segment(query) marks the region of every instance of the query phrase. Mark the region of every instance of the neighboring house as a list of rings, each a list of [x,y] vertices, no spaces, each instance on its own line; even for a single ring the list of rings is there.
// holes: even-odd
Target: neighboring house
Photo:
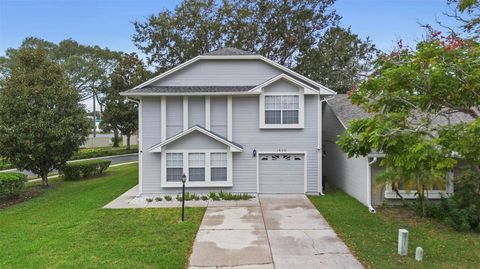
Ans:
[[[379,185],[375,179],[384,169],[379,164],[384,155],[380,153],[373,153],[365,157],[349,158],[336,144],[339,135],[343,133],[349,126],[350,120],[366,118],[371,116],[361,108],[351,103],[347,95],[343,94],[339,94],[332,98],[328,99],[323,107],[323,154],[324,178],[327,183],[340,188],[353,197],[368,207],[370,211],[375,211],[374,206],[384,203],[393,203],[398,202],[399,198],[389,185]],[[460,170],[456,169],[447,175],[449,184],[446,189],[429,191],[429,198],[434,199],[438,199],[445,195],[453,194],[453,186],[452,179]],[[467,122],[473,119],[466,114],[460,113],[451,114],[451,123]],[[403,197],[407,199],[415,199],[415,190],[399,190]],[[446,120],[438,119],[434,124],[446,124]]]
[[[325,97],[335,95],[333,91],[295,72],[259,55],[236,49],[227,48],[196,57],[122,94],[139,103],[139,195],[170,194],[179,193],[183,173],[187,176],[187,191],[201,193],[222,190],[228,192],[265,193],[302,193],[317,194],[322,193],[322,104]]]

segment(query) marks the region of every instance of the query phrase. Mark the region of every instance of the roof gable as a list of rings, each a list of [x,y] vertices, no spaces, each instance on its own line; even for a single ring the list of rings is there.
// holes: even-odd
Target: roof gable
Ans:
[[[322,85],[279,64],[267,58],[257,54],[251,54],[251,53],[235,49],[228,48],[222,50],[216,51],[209,54],[201,55],[194,58],[171,69],[133,88],[135,90],[148,87],[160,80],[187,67],[194,63],[204,60],[257,60],[266,64],[276,69],[305,84],[308,84],[311,89],[320,90],[320,94],[329,95],[335,94],[335,92]],[[123,95],[130,95],[130,92],[126,91]]]
[[[211,138],[229,147],[232,152],[242,152],[243,148],[241,145],[227,139],[220,135],[206,129],[198,125],[196,125],[171,137],[158,144],[155,145],[148,149],[149,152],[161,152],[163,147],[169,144],[179,140],[188,135],[194,132],[198,132]]]
[[[282,79],[287,81],[293,84],[301,87],[304,88],[304,94],[319,94],[319,92],[319,91],[308,85],[292,77],[285,74],[281,74],[257,86],[250,90],[248,91],[251,92],[255,92],[259,93],[263,90],[262,89]],[[330,94],[326,92],[322,92],[322,89],[320,92],[322,94]]]

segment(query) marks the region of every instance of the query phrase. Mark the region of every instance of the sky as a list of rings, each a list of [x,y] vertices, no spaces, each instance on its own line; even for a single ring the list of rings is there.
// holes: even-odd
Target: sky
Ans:
[[[19,46],[25,37],[33,36],[57,43],[67,38],[71,38],[83,44],[99,46],[126,52],[136,52],[143,56],[136,48],[130,38],[135,32],[132,22],[137,21],[145,21],[148,16],[159,12],[165,9],[172,9],[181,1],[165,0],[0,0],[0,56],[4,56],[7,48]],[[364,38],[369,37],[379,49],[388,51],[394,47],[396,41],[402,39],[406,45],[413,45],[416,41],[421,40],[425,32],[419,25],[419,22],[425,24],[435,24],[438,19],[450,26],[455,24],[441,13],[447,12],[451,9],[447,4],[447,0],[337,0],[333,7],[342,18],[341,25],[345,27],[351,27],[352,31]]]

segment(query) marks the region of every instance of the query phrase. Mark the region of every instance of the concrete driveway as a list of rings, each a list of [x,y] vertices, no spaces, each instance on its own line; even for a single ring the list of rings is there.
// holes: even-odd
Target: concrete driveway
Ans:
[[[363,268],[308,199],[303,195],[261,195],[258,202],[247,206],[225,207],[208,207],[196,238],[190,258],[190,269],[224,268],[249,269],[254,269],[331,268]]]

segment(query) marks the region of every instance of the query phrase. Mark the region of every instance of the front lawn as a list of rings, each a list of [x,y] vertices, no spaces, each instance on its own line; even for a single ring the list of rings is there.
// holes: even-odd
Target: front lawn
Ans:
[[[186,208],[186,223],[180,223],[181,209],[124,209],[120,210],[102,209],[103,206],[133,186],[137,183],[137,164],[109,168],[107,174],[99,178],[75,182],[59,181],[51,188],[38,197],[5,209],[0,209],[0,268],[184,268],[188,260],[188,256],[205,210],[201,208]]]
[[[480,234],[458,232],[443,224],[431,219],[423,219],[416,216],[407,208],[379,208],[376,214],[369,213],[366,207],[353,198],[342,192],[337,191],[329,193],[324,196],[311,196],[310,199],[329,223],[364,265],[369,268],[478,268],[480,259]],[[397,256],[397,237],[399,228],[407,228],[409,232],[409,247],[408,256],[404,257]],[[420,263],[414,260],[416,246],[424,247],[424,261]]]

